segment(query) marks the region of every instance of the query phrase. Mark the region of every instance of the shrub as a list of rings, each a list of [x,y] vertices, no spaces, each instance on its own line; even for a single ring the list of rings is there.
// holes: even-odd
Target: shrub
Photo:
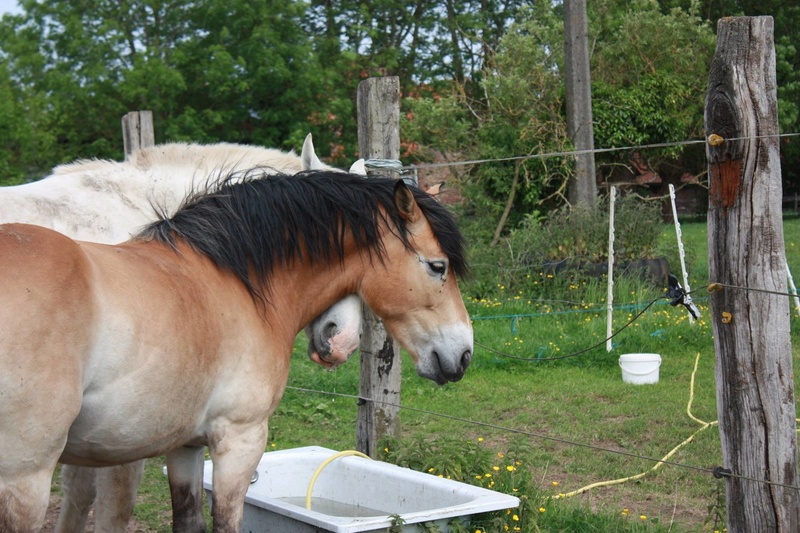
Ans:
[[[477,298],[486,298],[503,294],[525,294],[526,298],[566,299],[570,288],[594,283],[605,274],[608,254],[609,199],[602,199],[595,207],[566,207],[551,213],[546,219],[531,215],[497,247],[491,248],[484,244],[487,240],[479,238],[472,240],[471,258],[475,275],[474,279],[464,284],[465,294]],[[656,257],[658,251],[658,242],[663,229],[660,203],[644,201],[632,195],[619,199],[615,206],[615,265]]]

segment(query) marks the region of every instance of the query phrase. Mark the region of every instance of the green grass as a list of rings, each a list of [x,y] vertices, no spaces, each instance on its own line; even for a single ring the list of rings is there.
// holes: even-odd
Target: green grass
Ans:
[[[460,420],[409,410],[401,411],[402,437],[386,444],[385,457],[439,475],[446,475],[494,488],[513,492],[525,499],[520,511],[486,517],[468,531],[545,531],[713,531],[716,513],[725,508],[719,499],[722,483],[703,471],[721,464],[719,434],[714,425],[700,432],[669,459],[684,466],[664,465],[651,472],[655,462],[630,455],[660,459],[703,426],[687,415],[692,369],[698,359],[691,413],[704,422],[716,421],[713,344],[706,299],[701,291],[696,298],[704,316],[692,325],[685,310],[658,302],[615,338],[612,353],[603,345],[581,356],[555,361],[533,362],[507,358],[478,347],[469,371],[461,382],[440,387],[415,375],[409,359],[404,353],[402,405],[427,412],[440,413]],[[605,286],[599,282],[570,288],[566,303],[528,301],[524,294],[507,294],[499,287],[494,298],[466,302],[474,319],[475,340],[480,344],[524,358],[563,356],[603,341],[606,331]],[[268,450],[317,445],[343,450],[355,447],[356,400],[289,389],[271,421]],[[326,372],[306,359],[303,336],[299,337],[292,363],[289,386],[353,395],[358,393],[358,355],[334,372]],[[150,460],[135,515],[141,529],[148,531],[169,531],[169,500],[160,460]],[[663,357],[658,384],[638,386],[622,383],[618,355],[631,352],[656,352]],[[708,286],[705,223],[682,225],[692,289]],[[660,295],[658,289],[623,280],[616,283],[615,304],[645,304]],[[800,274],[800,220],[787,220],[785,227],[788,264]],[[646,473],[638,479],[588,490],[572,496],[558,497],[590,485]],[[615,311],[614,330],[621,328],[641,307]],[[502,473],[512,457],[516,468],[513,479],[488,478],[485,474]],[[675,246],[674,227],[665,225],[661,245],[664,250]],[[792,336],[797,346],[798,317],[792,309]],[[680,273],[676,253],[670,260],[673,272]]]

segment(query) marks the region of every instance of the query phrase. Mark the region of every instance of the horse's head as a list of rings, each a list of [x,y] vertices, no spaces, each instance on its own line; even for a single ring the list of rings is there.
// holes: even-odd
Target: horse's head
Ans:
[[[362,303],[359,297],[355,295],[350,295],[337,302],[304,329],[308,338],[308,354],[312,361],[326,368],[332,368],[345,362],[354,351],[359,348],[363,322]]]
[[[417,373],[440,384],[461,379],[471,359],[473,351],[473,336],[471,323],[457,284],[457,275],[467,272],[462,238],[449,214],[430,196],[419,190],[412,191],[399,180],[394,193],[395,207],[406,228],[406,243],[394,229],[384,239],[385,256],[381,264],[366,276],[362,283],[360,294],[369,307],[382,318],[388,331],[410,354],[415,363]]]

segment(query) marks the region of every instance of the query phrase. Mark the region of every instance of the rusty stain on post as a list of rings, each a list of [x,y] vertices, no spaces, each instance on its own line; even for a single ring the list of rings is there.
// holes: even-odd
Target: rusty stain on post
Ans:
[[[727,161],[718,162],[710,166],[710,170],[712,174],[710,182],[710,201],[717,207],[729,208],[735,205],[739,193],[741,182],[742,160],[725,160]]]

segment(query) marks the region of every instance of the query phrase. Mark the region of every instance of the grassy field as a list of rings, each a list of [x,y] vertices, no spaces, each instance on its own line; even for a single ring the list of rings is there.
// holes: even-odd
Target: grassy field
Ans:
[[[562,357],[597,344],[602,345],[581,355],[554,361],[523,361],[477,347],[472,365],[462,382],[440,387],[415,375],[408,356],[404,355],[402,405],[412,409],[401,410],[402,438],[384,444],[384,457],[428,472],[515,493],[526,503],[520,510],[489,517],[468,531],[721,531],[720,513],[724,512],[724,486],[705,470],[722,464],[717,426],[705,424],[716,420],[713,343],[705,293],[698,292],[696,300],[704,316],[690,325],[687,312],[660,300],[614,338],[614,349],[608,353],[603,342],[606,333],[605,284],[575,286],[567,304],[528,300],[525,294],[507,294],[498,286],[497,297],[468,301],[477,344],[524,359]],[[300,391],[292,387],[349,395],[358,395],[358,358],[330,373],[307,361],[302,336],[298,339],[286,396],[270,424],[269,450],[317,444],[339,450],[354,448],[356,404],[353,398]],[[144,531],[170,531],[168,484],[161,473],[162,459],[150,460],[136,510],[137,526]],[[616,283],[614,330],[619,330],[660,293],[657,289],[636,281]],[[662,355],[659,383],[652,385],[623,384],[618,361],[620,353],[653,352]],[[682,226],[692,290],[708,286],[705,223]],[[800,273],[800,220],[785,221],[788,265]],[[664,225],[663,250],[675,247],[674,227]],[[793,345],[797,346],[798,317],[792,309]],[[679,274],[678,254],[670,251],[672,271]],[[654,469],[656,462],[675,449],[667,464]],[[549,279],[545,273],[531,272],[545,285]]]

